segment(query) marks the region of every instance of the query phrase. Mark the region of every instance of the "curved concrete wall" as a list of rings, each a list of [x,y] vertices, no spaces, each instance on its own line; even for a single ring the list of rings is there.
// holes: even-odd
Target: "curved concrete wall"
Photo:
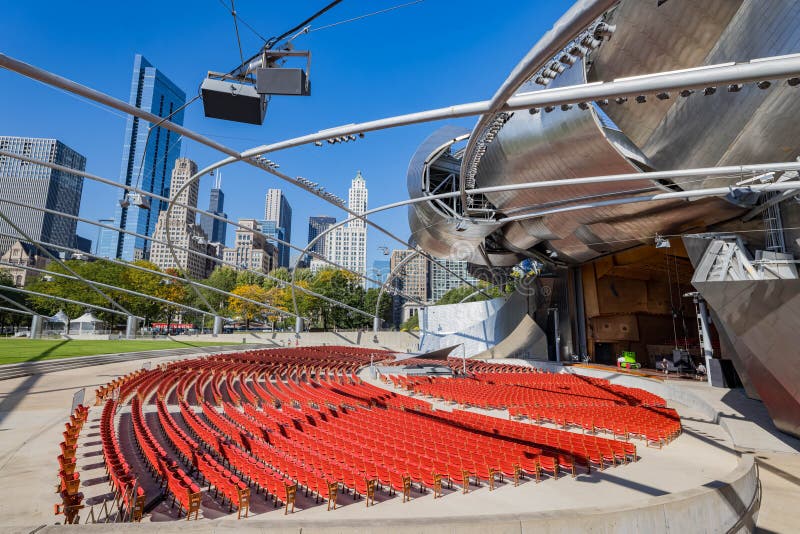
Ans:
[[[713,484],[669,495],[650,498],[636,506],[625,506],[563,510],[526,514],[500,514],[488,516],[467,516],[447,518],[412,517],[401,519],[356,519],[321,521],[297,521],[248,519],[243,521],[215,520],[192,522],[190,527],[193,532],[265,532],[303,534],[328,534],[348,532],[364,532],[436,534],[443,532],[486,533],[559,533],[610,532],[626,534],[681,532],[752,532],[760,503],[760,492],[757,469],[752,454],[741,458],[736,468],[727,476]],[[142,532],[146,524],[99,525],[82,525],[80,530],[90,532]],[[161,533],[180,533],[188,526],[182,520],[168,523],[159,523],[157,530]],[[59,525],[41,527],[19,528],[19,532],[62,533],[64,527]]]
[[[464,354],[468,357],[495,357],[495,353],[509,357],[522,350],[526,351],[525,357],[547,359],[546,334],[528,314],[529,305],[527,296],[517,291],[507,298],[499,298],[486,301],[428,307],[422,314],[420,322],[421,335],[420,350],[426,352],[459,345],[464,345]],[[454,350],[453,356],[462,356],[461,348]]]

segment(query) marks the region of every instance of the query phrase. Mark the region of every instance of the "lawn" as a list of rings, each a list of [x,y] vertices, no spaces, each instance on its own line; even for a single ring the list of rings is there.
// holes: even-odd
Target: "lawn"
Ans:
[[[0,364],[5,364],[102,354],[132,352],[148,350],[170,349],[231,344],[222,342],[205,342],[161,340],[147,341],[137,340],[36,340],[7,338],[0,340]]]

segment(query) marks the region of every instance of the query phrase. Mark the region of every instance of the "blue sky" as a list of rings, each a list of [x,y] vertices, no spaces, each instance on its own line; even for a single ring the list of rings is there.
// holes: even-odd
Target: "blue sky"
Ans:
[[[514,0],[507,2],[425,0],[419,4],[308,34],[295,41],[296,48],[312,50],[312,97],[273,97],[264,125],[256,126],[205,119],[200,101],[187,108],[184,125],[238,150],[339,125],[489,98],[519,60],[572,2],[559,0]],[[79,2],[46,1],[5,3],[0,24],[0,51],[127,101],[134,53],[141,53],[192,97],[207,71],[227,71],[236,65],[239,57],[231,17],[218,0],[113,2],[88,0]],[[87,172],[119,180],[125,119],[120,113],[91,104],[5,70],[0,70],[0,135],[56,137],[87,157]],[[365,139],[342,145],[297,148],[270,155],[288,175],[308,177],[345,199],[351,178],[361,169],[368,185],[370,207],[408,198],[405,182],[408,161],[419,143],[442,122],[369,133]],[[269,187],[282,187],[293,208],[293,245],[306,245],[308,216],[325,214],[342,218],[341,211],[273,177],[242,163],[223,169],[223,186],[229,218],[263,217],[264,195]],[[326,1],[266,2],[259,0],[237,0],[237,13],[265,37],[280,34],[325,5]],[[80,215],[93,219],[112,217],[118,190],[86,180]],[[346,0],[312,24],[312,29],[396,5],[402,0]],[[373,219],[405,239],[409,235],[405,209],[380,214]],[[195,143],[183,141],[182,153],[203,167],[221,156]],[[369,261],[384,259],[378,246],[400,247],[372,228],[368,237]],[[239,26],[245,57],[255,52],[261,41],[249,29]],[[199,206],[206,208],[211,178],[203,178]],[[97,230],[82,224],[78,233],[95,240]],[[475,118],[449,122],[471,128]]]

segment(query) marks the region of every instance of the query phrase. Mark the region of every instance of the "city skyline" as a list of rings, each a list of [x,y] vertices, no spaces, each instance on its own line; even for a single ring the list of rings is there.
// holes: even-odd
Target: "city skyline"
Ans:
[[[204,214],[200,214],[199,221],[210,242],[225,245],[227,234],[227,223],[223,221]],[[222,187],[222,180],[221,171],[217,171],[212,188],[209,195],[209,202],[207,211],[224,218],[228,218],[224,210],[224,204],[225,196]]]
[[[325,215],[309,216],[308,223],[308,235],[307,244],[311,244],[314,239],[332,225],[336,223],[336,219],[337,218]],[[310,246],[309,251],[311,253],[325,257],[325,238],[321,238]],[[311,260],[306,257],[307,262]]]
[[[205,278],[210,274],[204,254],[208,253],[208,237],[196,222],[196,214],[187,207],[197,207],[198,197],[198,186],[196,182],[183,187],[197,170],[197,163],[187,158],[178,158],[171,173],[171,185],[169,195],[170,200],[184,205],[174,205],[168,219],[166,210],[160,213],[155,228],[149,260],[163,270],[170,269],[184,270],[192,278]],[[169,231],[170,241],[176,247],[173,253],[166,244],[160,243],[167,240],[167,221],[169,221]]]
[[[528,50],[531,22],[546,30],[569,5],[568,1],[518,7],[519,17],[507,18],[498,13],[484,13],[483,4],[467,1],[456,13],[444,3],[428,2],[297,38],[296,47],[314,50],[311,98],[276,97],[271,101],[264,126],[240,125],[203,117],[202,105],[197,102],[186,107],[183,125],[237,150],[353,122],[489,98],[518,58],[498,58],[493,49]],[[191,98],[208,70],[226,72],[238,62],[238,46],[230,36],[230,16],[220,6],[210,5],[187,11],[182,5],[143,0],[138,9],[127,11],[125,21],[110,18],[108,10],[87,12],[56,4],[49,6],[46,20],[31,6],[21,3],[6,11],[6,46],[4,52],[125,101],[130,97],[132,56],[140,52]],[[5,71],[0,71],[0,106],[5,120],[2,134],[59,138],[86,156],[92,173],[118,182],[126,115],[67,95]],[[345,198],[350,179],[359,168],[370,181],[372,207],[406,198],[405,177],[410,156],[429,132],[429,124],[372,133],[355,142],[319,147],[313,145],[279,152],[272,157],[289,176],[302,175],[323,185],[326,190]],[[224,170],[225,211],[231,220],[262,217],[264,195],[269,188],[282,188],[293,203],[293,246],[306,246],[305,226],[309,217],[323,213],[341,219],[347,215],[332,205],[246,164],[233,164]],[[256,30],[276,35],[303,18],[307,9],[300,4],[269,11],[251,0],[243,0],[236,8]],[[113,217],[119,190],[87,181],[80,216],[94,221]],[[431,20],[446,18],[454,23],[447,32],[425,33],[420,44],[430,53],[406,57],[406,27],[421,17]],[[401,76],[396,68],[367,72],[355,62],[344,61],[340,53],[343,47],[361,48],[368,42],[365,61],[384,61],[388,57],[404,57],[403,72],[415,72],[415,77]],[[371,219],[405,240],[410,235],[405,208],[372,215]],[[221,158],[217,152],[183,139],[179,155],[192,158],[201,168]],[[345,2],[317,22],[325,24],[358,16],[365,12],[362,4]],[[452,84],[452,79],[465,61],[482,63],[482,75],[469,84]],[[204,175],[200,184],[200,205],[206,208],[214,178]],[[371,244],[403,247],[369,227],[368,234]],[[241,37],[244,50],[253,50],[262,42],[246,28]],[[79,233],[91,238],[97,234],[97,228],[80,222]],[[220,38],[196,41],[192,36],[197,29]],[[367,250],[369,264],[382,254],[375,245]],[[71,32],[67,39],[59,29],[62,23],[84,31]],[[468,48],[452,47],[453,40],[475,43]],[[470,128],[474,117],[452,121]],[[38,106],[20,106],[14,103],[36,101]],[[162,26],[166,20],[181,20],[181,24]],[[452,88],[445,94],[436,88],[445,85]],[[473,15],[478,9],[482,12],[480,24]],[[231,229],[225,246],[234,243]],[[151,14],[161,13],[155,26]],[[379,93],[385,97],[378,99],[368,97]],[[94,46],[99,38],[105,46]]]

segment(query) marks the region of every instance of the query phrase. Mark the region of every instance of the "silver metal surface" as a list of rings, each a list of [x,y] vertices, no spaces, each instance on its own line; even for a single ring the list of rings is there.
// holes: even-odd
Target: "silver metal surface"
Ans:
[[[620,105],[612,102],[603,109],[622,129],[600,120],[593,108],[582,110],[575,106],[557,106],[549,113],[540,106],[536,115],[517,111],[486,147],[477,170],[476,187],[482,187],[610,173],[674,169],[792,160],[800,151],[790,140],[800,137],[800,91],[762,70],[761,80],[774,80],[766,90],[755,86],[753,77],[737,93],[725,90],[729,82],[711,82],[708,74],[728,62],[731,69],[754,67],[749,74],[758,75],[759,57],[796,53],[800,48],[800,3],[783,0],[760,2],[753,0],[707,1],[673,0],[663,4],[626,0],[606,15],[618,27],[612,38],[556,78],[550,86],[569,86],[560,90],[579,93],[607,86],[631,99]],[[518,252],[534,246],[557,253],[560,259],[576,264],[643,242],[656,233],[679,233],[711,227],[740,215],[741,209],[717,198],[691,202],[678,201],[654,206],[614,205],[614,197],[653,193],[653,188],[701,190],[730,185],[731,177],[676,178],[661,182],[647,181],[605,186],[598,184],[539,190],[484,193],[493,208],[498,211],[497,219],[517,216],[526,211],[547,213],[531,221],[506,222],[499,242]],[[706,77],[707,85],[720,85],[716,94],[706,97],[698,92],[684,99],[674,89],[660,100],[641,83],[648,73],[660,70],[673,71],[660,74],[663,78]],[[515,99],[558,92],[557,88],[523,93],[536,87],[529,81],[503,110],[514,109]],[[574,206],[579,202],[596,202],[596,209],[565,213],[557,208]],[[608,82],[597,85],[574,86],[583,83],[584,60],[591,80]],[[635,103],[634,93],[623,91],[632,83],[638,85],[643,103]],[[477,255],[469,261],[483,263]],[[699,90],[703,85],[685,85]],[[437,241],[439,250],[447,247]]]
[[[765,276],[753,269],[734,269],[730,261],[722,262],[726,246],[732,247],[741,262],[748,265],[749,251],[743,249],[741,240],[719,239],[714,236],[695,235],[682,238],[695,270],[692,284],[710,306],[714,324],[722,342],[722,357],[731,360],[746,389],[751,396],[753,390],[762,401],[779,429],[800,437],[800,368],[796,365],[797,333],[800,329],[800,283],[795,272],[778,273],[788,277]]]
[[[758,393],[777,427],[783,431],[800,437],[800,370],[795,357],[797,353],[797,333],[800,329],[800,280],[759,280],[692,282],[695,287],[714,310],[717,318],[717,327],[725,330],[737,353],[741,366],[736,370],[741,374],[746,374]]]
[[[479,136],[510,97],[538,70],[552,57],[556,54],[577,34],[597,19],[608,9],[616,4],[617,0],[578,0],[533,47],[513,70],[492,97],[487,112],[481,116],[466,147],[461,169],[460,188],[462,203],[466,203],[466,177],[469,171],[468,166],[472,164]]]
[[[547,360],[547,345],[545,332],[532,317],[530,313],[536,297],[516,291],[507,297],[485,301],[445,305],[425,308],[420,319],[420,351],[429,351],[461,345],[464,357],[491,358],[502,358],[511,357],[515,354],[524,354],[528,359]]]
[[[613,36],[591,55],[593,63],[588,76],[590,81],[604,81],[656,72],[663,72],[699,66],[706,64],[706,58],[741,5],[743,0],[672,0],[660,6],[655,2],[636,0],[622,0],[610,14],[608,20],[617,26]],[[678,94],[671,94],[668,100],[649,99],[646,105],[609,106],[605,111],[614,121],[635,143],[642,146],[669,110],[680,98]]]
[[[794,0],[718,0],[699,2],[688,0],[671,0],[660,7],[655,3],[625,0],[614,14],[618,29],[612,40],[597,51],[590,79],[606,79],[610,76],[629,76],[663,68],[682,68],[715,64],[730,61],[742,62],[758,57],[797,53],[800,48],[800,4]],[[641,148],[657,168],[677,168],[788,160],[800,155],[800,147],[791,141],[800,135],[800,101],[797,89],[774,81],[769,89],[763,90],[746,83],[740,92],[730,93],[721,85],[715,95],[706,97],[697,93],[686,99],[673,94],[669,100],[639,106],[627,105],[608,108],[608,114]],[[712,182],[677,182],[684,188],[712,187],[718,184]]]
[[[481,221],[471,222],[457,218],[446,212],[436,202],[425,202],[410,206],[408,214],[412,239],[425,250],[437,258],[459,259],[481,264],[485,263],[479,250],[486,237],[500,227],[500,223],[489,221]],[[441,147],[450,141],[454,141],[465,133],[464,129],[447,126],[437,130],[424,140],[412,157],[408,167],[407,180],[408,193],[411,199],[424,197],[423,177],[426,170],[426,162],[432,165],[431,155],[441,151]],[[508,261],[513,265],[520,260],[513,256]],[[502,261],[502,257],[495,260]]]

